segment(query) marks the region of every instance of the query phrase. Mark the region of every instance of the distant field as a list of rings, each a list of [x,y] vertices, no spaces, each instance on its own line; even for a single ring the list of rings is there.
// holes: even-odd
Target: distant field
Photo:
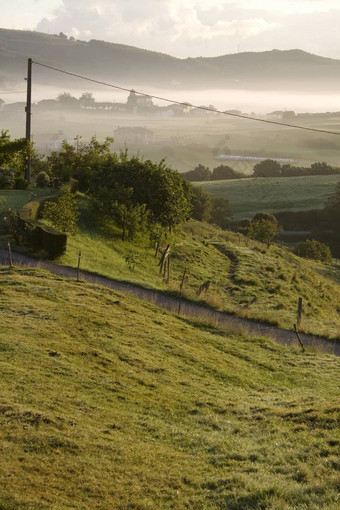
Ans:
[[[329,197],[334,193],[336,184],[340,179],[340,175],[333,175],[329,176],[316,176],[285,178],[252,178],[240,180],[231,180],[208,182],[196,182],[195,185],[201,186],[208,192],[219,197],[224,197],[228,199],[235,218],[240,219],[253,216],[256,212],[263,211],[267,211],[273,213],[286,210],[293,210],[297,211],[301,210],[320,209],[324,207]]]
[[[176,117],[165,119],[149,115],[127,115],[122,113],[114,115],[108,112],[101,114],[74,113],[67,115],[52,113],[35,116],[32,126],[36,149],[43,153],[46,149],[47,133],[52,133],[51,126],[55,125],[55,134],[60,130],[67,139],[80,135],[87,139],[96,133],[99,139],[109,136],[115,137],[116,127],[145,127],[154,133],[153,143],[143,143],[132,139],[124,141],[117,139],[113,145],[113,150],[118,151],[126,146],[131,154],[138,154],[146,158],[158,161],[164,158],[169,165],[181,172],[185,172],[193,169],[200,163],[212,169],[222,163],[214,158],[218,154],[244,155],[271,158],[287,158],[294,159],[297,166],[307,166],[317,161],[324,161],[335,166],[340,166],[340,146],[339,137],[317,132],[308,132],[291,128],[260,123],[246,119],[238,119],[227,116],[204,116]],[[293,121],[296,125],[332,131],[340,133],[340,116],[321,116],[319,117],[298,117]],[[2,123],[10,132],[12,137],[22,136],[22,126],[25,120],[23,111],[22,118],[11,118],[1,119]],[[253,163],[244,161],[231,161],[229,165],[236,170],[248,174],[252,173]]]

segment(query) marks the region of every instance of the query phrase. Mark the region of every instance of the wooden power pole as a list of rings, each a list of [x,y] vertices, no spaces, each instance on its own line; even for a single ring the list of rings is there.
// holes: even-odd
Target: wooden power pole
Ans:
[[[32,59],[30,58],[28,59],[27,82],[27,98],[25,112],[26,110],[26,139],[29,143],[31,140],[31,100],[32,78]],[[27,165],[25,171],[25,178],[27,182],[30,182],[31,172],[31,159],[29,153],[27,160]]]

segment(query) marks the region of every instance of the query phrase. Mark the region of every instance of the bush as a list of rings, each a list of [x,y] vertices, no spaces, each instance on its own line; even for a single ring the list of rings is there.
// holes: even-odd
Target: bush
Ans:
[[[79,215],[76,200],[69,190],[64,190],[57,201],[53,202],[50,201],[45,203],[42,214],[43,218],[50,222],[53,226],[53,227],[62,232],[68,232],[72,234],[76,233],[76,226]]]
[[[11,170],[3,168],[0,168],[0,189],[13,189],[15,184],[15,181],[14,172]]]
[[[314,240],[307,240],[299,243],[296,247],[295,252],[298,256],[319,261],[323,262],[328,263],[332,261],[332,255],[329,247],[321,242]]]
[[[19,177],[14,179],[16,180],[15,181],[14,188],[18,190],[24,190],[28,188],[29,186],[29,182],[24,179],[25,178]]]
[[[50,182],[50,178],[48,174],[44,171],[42,171],[37,175],[36,182],[36,186],[42,188],[49,186]]]

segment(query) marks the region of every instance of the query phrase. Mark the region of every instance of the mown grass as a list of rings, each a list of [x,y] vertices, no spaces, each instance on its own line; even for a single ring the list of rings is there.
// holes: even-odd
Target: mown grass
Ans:
[[[19,190],[0,190],[0,202],[3,202],[3,207],[13,208],[18,210],[24,205],[29,202],[33,201],[38,200],[46,196],[53,194],[53,190],[46,188],[33,188],[35,189]]]
[[[58,263],[77,267],[79,250],[81,254],[80,268],[120,280],[132,282],[147,287],[178,294],[185,270],[186,274],[182,295],[188,299],[201,301],[215,308],[228,311],[235,314],[292,329],[297,317],[297,305],[299,297],[303,297],[303,312],[301,330],[333,338],[340,338],[340,266],[332,265],[327,266],[299,258],[286,249],[274,245],[268,249],[262,244],[248,239],[239,234],[221,230],[211,225],[193,221],[188,222],[167,238],[166,242],[171,244],[171,266],[169,282],[165,281],[159,270],[159,256],[155,258],[155,250],[146,233],[133,241],[121,241],[119,231],[113,227],[99,224],[95,219],[87,198],[79,194],[78,199],[80,211],[79,230],[77,235],[68,237],[66,253],[58,259]],[[211,282],[208,292],[197,296],[198,288],[207,280]],[[127,260],[132,254],[137,261],[133,269]]]
[[[336,185],[340,180],[340,175],[332,175],[328,176],[316,176],[280,178],[253,178],[237,180],[222,181],[200,182],[194,183],[204,188],[204,190],[214,195],[228,199],[235,219],[252,218],[258,211],[266,211],[271,213],[275,213],[281,211],[298,211],[316,209],[322,209],[326,204],[330,196],[334,194]]]
[[[339,359],[331,355],[282,347],[269,340],[229,333],[159,311],[156,307],[100,287],[65,280],[37,270],[3,268],[0,272],[1,287],[0,300],[1,311],[0,346],[1,354],[0,441],[0,509],[155,509],[248,509],[313,510],[338,508],[338,449],[340,440],[337,425],[339,407],[337,378]]]

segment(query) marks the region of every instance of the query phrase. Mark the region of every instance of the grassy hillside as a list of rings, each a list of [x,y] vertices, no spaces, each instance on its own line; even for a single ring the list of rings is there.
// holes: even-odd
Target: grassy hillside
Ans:
[[[80,509],[122,510],[195,509],[225,509],[336,510],[338,503],[338,398],[337,376],[340,360],[330,355],[285,348],[268,340],[229,334],[159,311],[153,306],[96,286],[64,280],[40,271],[1,268],[0,273],[1,290],[0,297],[1,314],[0,343],[1,356],[0,431],[0,507],[7,510]]]
[[[78,199],[81,212],[78,235],[68,237],[67,250],[56,262],[75,267],[78,263],[78,254],[81,250],[81,268],[119,280],[130,281],[144,286],[178,294],[184,271],[186,272],[183,294],[187,299],[198,300],[216,308],[254,319],[258,319],[292,329],[295,322],[298,298],[303,297],[303,316],[301,326],[303,331],[340,339],[340,265],[328,266],[299,258],[286,249],[276,246],[266,249],[265,245],[248,239],[239,234],[221,230],[211,225],[191,221],[167,238],[166,242],[171,244],[171,269],[169,282],[165,281],[159,271],[159,256],[155,258],[155,250],[147,235],[141,236],[135,241],[120,241],[120,231],[109,225],[101,225],[95,222],[87,198],[80,195]],[[197,296],[198,287],[209,279],[211,283],[208,293]],[[12,192],[14,201],[17,193]],[[7,244],[7,237],[1,241]],[[11,195],[7,192],[8,201]]]
[[[252,218],[256,212],[263,211],[274,213],[281,211],[294,211],[324,208],[330,196],[334,194],[336,185],[340,180],[340,175],[331,175],[327,176],[319,176],[272,178],[254,178],[238,180],[202,182],[195,183],[214,195],[220,197],[228,198],[235,219]]]

